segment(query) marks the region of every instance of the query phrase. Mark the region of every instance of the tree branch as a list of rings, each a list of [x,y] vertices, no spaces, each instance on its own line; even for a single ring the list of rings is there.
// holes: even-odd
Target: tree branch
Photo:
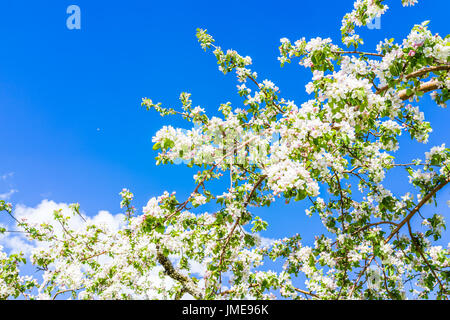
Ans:
[[[404,77],[405,79],[409,79],[419,77],[424,75],[430,72],[441,71],[446,70],[450,70],[450,65],[440,65],[442,66],[426,67],[416,71],[409,74]],[[390,86],[386,85],[377,90],[375,94],[379,94],[387,90]],[[403,100],[407,99],[408,98],[404,98]],[[398,79],[401,80],[403,79]],[[402,92],[404,91],[399,91]]]
[[[203,295],[201,291],[193,281],[191,278],[182,274],[177,270],[174,267],[171,261],[161,251],[159,245],[157,245],[157,259],[164,269],[166,275],[175,280],[181,283],[184,291],[190,294],[197,299],[202,299]]]
[[[418,90],[424,93],[435,90],[439,88],[440,82],[436,80],[430,80],[430,81],[423,83],[419,86]],[[403,90],[399,91],[398,96],[399,96],[401,100],[406,100],[413,96],[415,94],[413,93],[409,95],[408,96],[406,88]]]
[[[353,51],[334,51],[331,53],[336,54],[355,54],[366,55],[373,56],[384,57],[384,55],[382,54],[366,52],[356,51],[357,50]]]
[[[404,220],[399,223],[386,240],[385,243],[387,243],[391,240],[394,235],[398,233],[403,226],[410,221],[413,216],[419,211],[421,207],[425,204],[441,189],[447,184],[450,182],[450,178],[439,184],[430,191],[419,203],[405,218]]]

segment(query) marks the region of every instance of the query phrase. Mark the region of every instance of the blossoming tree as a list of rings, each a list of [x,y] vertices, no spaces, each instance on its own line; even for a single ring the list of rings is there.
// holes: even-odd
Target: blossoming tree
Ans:
[[[432,34],[427,27],[427,22],[414,26],[405,40],[398,44],[392,39],[380,42],[375,52],[359,51],[363,41],[354,30],[385,13],[387,7],[382,0],[356,0],[353,11],[345,15],[341,27],[344,49],[328,39],[297,40],[293,42],[283,37],[279,48],[281,65],[295,61],[312,71],[312,81],[305,86],[312,99],[301,104],[280,96],[278,87],[269,80],[260,81],[250,66],[253,60],[232,50],[223,51],[205,30],[197,29],[197,36],[202,48],[213,52],[223,74],[235,72],[240,83],[236,88],[243,101],[243,108],[233,108],[230,103],[220,105],[221,117],[209,117],[201,107],[193,107],[190,93],[181,93],[181,109],[168,108],[145,97],[141,105],[165,115],[181,116],[194,126],[190,131],[164,126],[153,138],[158,164],[184,163],[199,168],[191,196],[180,200],[174,192],[150,199],[141,214],[132,206],[133,194],[125,188],[121,193],[126,220],[122,229],[113,231],[82,216],[78,203],[71,206],[72,215],[54,211],[54,223],[35,224],[17,218],[16,223],[31,241],[38,244],[30,257],[32,263],[43,272],[43,282],[21,274],[19,269],[25,261],[23,254],[9,255],[0,250],[0,298],[46,299],[71,296],[82,299],[130,299],[167,298],[226,299],[286,297],[296,299],[356,299],[449,298],[449,249],[432,244],[440,239],[445,226],[443,215],[422,216],[420,212],[450,181],[450,150],[443,144],[407,163],[399,163],[395,157],[400,135],[406,134],[419,143],[426,143],[431,128],[419,106],[424,95],[430,92],[434,103],[444,107],[449,98],[450,38]],[[262,246],[258,233],[270,227],[250,208],[268,206],[277,200],[310,202],[307,214],[320,216],[324,230],[316,235],[312,247],[303,243],[300,233]],[[382,185],[393,170],[403,170],[417,196],[407,193],[397,195]],[[225,180],[226,187],[221,194],[214,193],[210,187],[212,180]],[[280,270],[268,271],[263,267],[267,258],[279,262]],[[0,200],[0,210],[16,219],[10,204]],[[411,222],[413,218],[421,220],[427,231],[417,232]],[[215,203],[217,210],[212,213],[200,211],[205,203]],[[192,271],[192,265],[204,266],[205,272],[198,278]],[[71,220],[83,218],[82,228],[72,228]],[[304,286],[295,285],[300,275],[307,279]],[[402,0],[403,5],[414,5],[417,0]]]

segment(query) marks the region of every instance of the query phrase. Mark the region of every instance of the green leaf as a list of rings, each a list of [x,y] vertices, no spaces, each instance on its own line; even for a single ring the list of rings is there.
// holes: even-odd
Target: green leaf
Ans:
[[[160,149],[161,145],[160,142],[156,142],[153,146],[153,150],[156,150]]]
[[[165,227],[162,225],[158,225],[155,229],[155,231],[161,234],[163,234],[165,230]]]

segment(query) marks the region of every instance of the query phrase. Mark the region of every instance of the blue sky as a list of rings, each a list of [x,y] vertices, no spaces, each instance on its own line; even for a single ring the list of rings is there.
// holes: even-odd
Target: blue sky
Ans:
[[[185,126],[184,122],[171,118],[163,118],[140,107],[141,97],[149,97],[168,106],[179,106],[178,98],[181,91],[191,92],[194,105],[199,105],[214,114],[220,103],[231,101],[234,107],[240,106],[242,100],[237,96],[235,75],[225,76],[218,71],[214,56],[202,51],[195,37],[196,27],[207,28],[222,48],[231,48],[253,58],[253,70],[257,71],[261,80],[267,78],[275,82],[284,97],[292,99],[299,105],[308,98],[304,88],[310,76],[307,70],[295,63],[281,68],[277,60],[279,39],[285,37],[295,40],[304,37],[330,37],[339,44],[341,19],[352,7],[353,0],[291,1],[165,1],[33,1],[3,0],[0,4],[0,32],[2,49],[0,53],[0,137],[2,154],[0,158],[0,176],[14,173],[0,180],[0,195],[16,189],[9,201],[34,207],[44,199],[67,203],[78,202],[87,214],[94,214],[101,210],[119,213],[119,191],[125,186],[135,193],[137,207],[141,208],[151,196],[160,195],[165,189],[183,195],[192,191],[194,170],[183,166],[156,166],[150,137],[163,125]],[[403,8],[398,0],[390,0],[388,13],[381,18],[381,29],[361,29],[366,51],[373,51],[377,43],[387,37],[401,42],[415,23],[431,20],[430,29],[444,36],[448,33],[448,0],[421,1],[414,7]],[[305,216],[302,203],[285,206],[282,202],[260,213],[269,220],[273,230],[266,236],[279,237],[299,232],[307,238],[318,230],[318,222]],[[449,110],[436,108],[427,98],[421,105],[435,131],[427,145],[411,144],[405,136],[406,146],[399,151],[399,156],[404,159],[421,157],[431,146],[444,143],[450,145],[448,120]],[[68,30],[66,26],[66,7],[76,3],[81,9],[81,30]],[[405,178],[386,183],[399,191],[405,184]],[[439,199],[450,200],[450,190],[444,188]]]

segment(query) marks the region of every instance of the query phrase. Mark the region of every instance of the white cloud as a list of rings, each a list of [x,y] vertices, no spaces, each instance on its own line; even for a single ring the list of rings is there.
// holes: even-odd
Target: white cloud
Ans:
[[[124,226],[124,220],[125,216],[123,214],[119,214],[113,215],[107,211],[105,210],[100,210],[96,216],[87,218],[87,222],[93,224],[100,225],[104,225],[108,226],[109,230],[114,231],[116,231],[120,229]]]
[[[190,272],[194,274],[196,274],[202,277],[204,277],[205,274],[207,270],[206,269],[206,265],[200,263],[196,261],[190,260],[189,262],[190,268],[191,266]]]
[[[1,177],[0,176],[1,180],[5,180],[13,176],[14,174],[14,172],[10,172],[5,174],[4,173]]]
[[[59,203],[49,200],[42,200],[42,202],[34,208],[19,204],[15,207],[14,213],[15,217],[19,219],[25,218],[28,222],[35,223],[51,223],[54,221],[53,214],[55,210],[62,210],[63,215],[72,215],[72,211],[67,203]],[[88,223],[92,223],[106,225],[112,231],[118,230],[123,225],[124,215],[120,214],[113,215],[107,211],[101,210],[94,216],[90,217],[83,214]],[[73,216],[69,222],[69,227],[76,230],[82,227],[85,223],[80,216]]]
[[[259,240],[260,242],[259,246],[262,247],[270,247],[276,240],[272,238],[270,238],[259,236]]]
[[[11,190],[5,193],[0,194],[0,200],[9,200],[14,193],[18,192],[18,190],[12,189]]]
[[[64,215],[72,215],[72,211],[67,203],[59,203],[49,200],[44,200],[35,207],[30,207],[20,204],[15,207],[13,214],[18,220],[25,219],[30,223],[48,223],[53,225],[54,229],[57,234],[62,234],[63,231],[60,225],[54,221],[53,214],[55,210],[61,209]],[[88,224],[106,225],[110,231],[115,231],[120,229],[124,224],[124,214],[118,214],[114,215],[105,210],[101,210],[95,215],[91,217],[87,216],[82,213]],[[37,244],[28,242],[23,234],[11,233],[0,238],[0,244],[14,252],[21,251],[28,255]],[[69,221],[69,227],[74,230],[78,230],[85,225],[82,217],[75,215]],[[16,230],[15,226],[10,225],[8,229]]]
[[[0,238],[0,243],[6,248],[10,248],[10,254],[17,254],[21,251],[25,256],[29,256],[35,248],[35,247],[32,243],[28,241],[23,237],[15,235],[11,236],[5,236],[4,239]]]
[[[38,205],[34,207],[18,204],[14,209],[13,214],[18,220],[25,219],[30,223],[49,223],[53,225],[54,231],[58,234],[62,234],[63,230],[59,224],[54,221],[53,214],[55,210],[62,210],[63,215],[69,215],[72,217],[69,221],[69,229],[76,230],[83,227],[86,223],[107,226],[109,230],[113,232],[122,228],[125,223],[123,214],[112,214],[105,210],[100,210],[95,216],[88,216],[83,213],[83,218],[77,215],[73,216],[72,211],[67,203],[59,203],[49,200],[42,200]],[[9,254],[22,252],[28,258],[35,248],[47,246],[44,244],[35,242],[31,242],[27,240],[24,233],[19,233],[13,232],[0,235],[0,246],[3,246]],[[145,275],[140,281],[146,281],[156,287],[164,287],[168,290],[176,283],[169,277],[160,278],[159,273],[162,269],[162,266],[157,266]],[[194,261],[189,261],[192,268],[191,272],[201,277],[205,275],[206,266]],[[166,297],[154,290],[150,290],[147,295],[140,298],[163,299]],[[8,230],[19,230],[12,222],[7,225],[0,225]],[[99,262],[106,264],[110,263],[111,258],[107,256],[99,257]],[[186,294],[181,298],[189,300],[193,299],[192,295]],[[174,264],[180,259],[172,255],[171,259]],[[199,285],[200,287],[204,286],[204,280],[200,278]]]

